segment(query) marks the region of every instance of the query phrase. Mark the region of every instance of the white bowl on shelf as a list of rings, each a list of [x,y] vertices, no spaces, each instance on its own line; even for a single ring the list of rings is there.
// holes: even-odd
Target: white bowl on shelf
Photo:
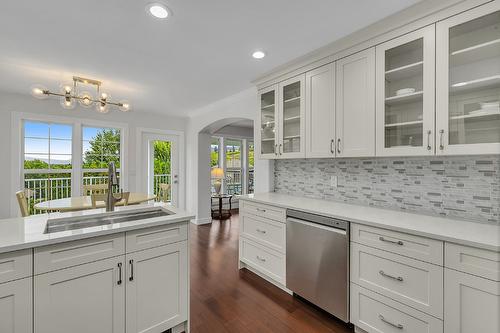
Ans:
[[[400,96],[410,94],[415,92],[417,90],[414,88],[402,88],[404,89],[400,89],[396,91],[396,96]]]

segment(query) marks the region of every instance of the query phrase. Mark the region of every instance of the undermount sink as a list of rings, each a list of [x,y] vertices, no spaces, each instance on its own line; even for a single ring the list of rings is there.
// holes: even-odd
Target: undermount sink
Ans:
[[[85,228],[106,225],[110,225],[116,223],[121,223],[141,220],[166,216],[173,215],[174,213],[156,206],[155,208],[136,210],[125,211],[108,213],[66,218],[48,219],[44,234],[65,231]]]

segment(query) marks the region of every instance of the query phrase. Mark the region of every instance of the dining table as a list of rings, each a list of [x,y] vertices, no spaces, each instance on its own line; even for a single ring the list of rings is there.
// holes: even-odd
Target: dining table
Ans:
[[[90,209],[97,208],[105,208],[105,202],[97,202],[95,207],[92,206],[91,196],[77,196],[75,197],[71,197],[51,200],[40,202],[34,205],[35,209],[48,212],[67,212]],[[134,192],[130,192],[128,203],[130,205],[139,204],[153,200],[157,197],[151,194]],[[124,205],[124,201],[122,199],[116,203],[116,206]]]

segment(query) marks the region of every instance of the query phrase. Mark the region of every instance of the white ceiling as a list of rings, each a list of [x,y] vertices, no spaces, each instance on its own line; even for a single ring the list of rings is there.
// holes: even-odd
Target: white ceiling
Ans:
[[[152,18],[145,10],[148,0],[1,0],[0,5],[0,90],[28,94],[33,83],[40,83],[51,89],[57,89],[60,82],[70,80],[73,74],[102,80],[104,89],[117,99],[128,98],[136,112],[145,111],[182,116],[197,108],[240,91],[251,86],[250,81],[275,67],[333,41],[413,4],[419,0],[174,0],[163,1],[174,13],[170,19],[163,21]],[[259,62],[250,57],[252,50],[263,48],[269,55]]]

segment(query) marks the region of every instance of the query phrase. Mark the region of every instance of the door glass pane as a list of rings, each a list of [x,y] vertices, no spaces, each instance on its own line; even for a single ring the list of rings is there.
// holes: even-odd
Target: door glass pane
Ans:
[[[156,197],[156,201],[171,202],[172,196],[171,167],[171,141],[161,141],[157,140],[152,142],[153,154],[153,193]]]
[[[452,27],[449,32],[449,120],[449,144],[468,144],[500,142],[500,12],[496,12],[477,19]]]
[[[404,44],[386,51],[385,57],[385,147],[422,146],[423,142],[423,38]]]
[[[300,152],[300,107],[301,103],[300,86],[301,82],[299,81],[283,87],[283,153]]]
[[[276,126],[275,121],[275,90],[267,92],[261,95],[261,154],[273,154],[275,147],[275,130]]]

